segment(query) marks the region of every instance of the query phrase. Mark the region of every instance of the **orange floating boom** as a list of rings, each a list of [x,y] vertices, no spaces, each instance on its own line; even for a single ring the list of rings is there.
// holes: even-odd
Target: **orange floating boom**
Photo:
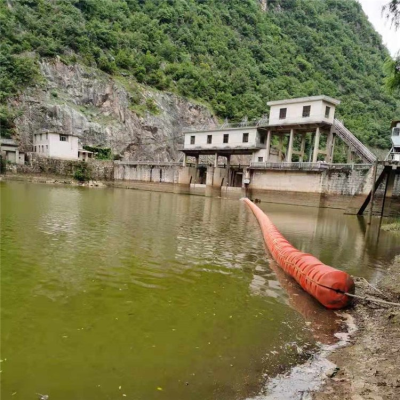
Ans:
[[[351,298],[346,293],[354,294],[355,288],[354,282],[350,275],[344,272],[324,264],[314,256],[302,252],[292,246],[283,236],[263,211],[248,199],[243,199],[251,209],[258,221],[262,231],[266,245],[273,257],[282,269],[296,280],[306,292],[313,296],[323,305],[329,309],[340,309],[345,307],[350,304]]]

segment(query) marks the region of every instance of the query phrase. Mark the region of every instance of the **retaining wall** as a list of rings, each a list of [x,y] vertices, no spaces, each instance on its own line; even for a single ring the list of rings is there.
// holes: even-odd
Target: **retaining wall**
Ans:
[[[179,170],[175,167],[163,166],[165,167],[154,167],[142,165],[132,165],[128,164],[116,163],[114,166],[114,179],[117,180],[140,181],[145,182],[179,183]]]
[[[8,167],[8,172],[11,173],[37,175],[55,175],[65,177],[73,177],[75,172],[83,167],[87,169],[91,180],[109,181],[114,179],[114,165],[113,161],[92,160],[85,161],[87,162],[76,160],[66,160],[53,158],[49,158],[40,156],[35,153],[28,153],[28,162],[25,164],[13,164]]]

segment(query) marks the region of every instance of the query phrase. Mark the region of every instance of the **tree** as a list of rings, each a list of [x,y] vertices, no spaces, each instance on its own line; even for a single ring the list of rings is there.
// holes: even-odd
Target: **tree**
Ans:
[[[386,18],[389,19],[394,26],[396,30],[400,27],[400,0],[391,0],[388,4],[383,7],[383,14],[384,12]]]
[[[396,91],[400,91],[400,52],[398,52],[397,56],[393,59],[389,57],[385,62],[384,67],[384,71],[386,75],[385,84],[390,93],[392,93]],[[392,1],[383,7],[383,11],[387,19],[390,19],[392,24],[396,31],[400,26],[400,0],[390,0]]]
[[[398,91],[400,92],[400,52],[394,60],[390,57],[387,59],[384,65],[384,70],[386,74],[385,84],[387,89],[391,93]]]

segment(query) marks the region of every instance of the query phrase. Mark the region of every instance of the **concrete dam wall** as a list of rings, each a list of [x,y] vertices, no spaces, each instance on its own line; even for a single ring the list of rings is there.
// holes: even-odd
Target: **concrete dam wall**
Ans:
[[[236,165],[229,168],[225,165],[214,166],[198,165],[183,166],[179,163],[168,162],[160,163],[111,161],[91,160],[87,162],[50,159],[31,154],[27,165],[16,165],[9,169],[8,173],[39,175],[43,174],[73,177],[77,169],[86,163],[92,180],[106,181],[107,185],[126,188],[210,196],[217,196],[238,199],[245,196],[265,202],[342,209],[352,213],[357,212],[372,187],[373,174],[371,165],[347,164],[308,165],[300,168],[293,163],[281,166],[277,163],[265,168],[250,168]],[[400,175],[397,175],[393,186],[392,203],[395,209],[400,209]],[[385,185],[378,187],[376,208],[379,208],[379,199],[382,199]]]
[[[265,169],[251,170],[236,166],[229,169],[225,167],[201,166],[197,167],[176,165],[152,165],[128,164],[121,162],[114,165],[114,185],[119,186],[142,188],[144,183],[152,185],[145,188],[152,190],[160,190],[161,188],[154,189],[155,183],[164,184],[164,190],[174,192],[178,191],[198,195],[218,195],[222,197],[234,197],[239,198],[245,196],[262,201],[298,205],[346,209],[355,209],[365,198],[371,189],[372,185],[372,168],[367,165],[342,165],[323,168],[317,171],[280,169],[276,170]],[[395,198],[400,198],[400,179],[397,177],[393,194]],[[170,185],[176,188],[166,188]],[[383,192],[382,188],[378,194]]]

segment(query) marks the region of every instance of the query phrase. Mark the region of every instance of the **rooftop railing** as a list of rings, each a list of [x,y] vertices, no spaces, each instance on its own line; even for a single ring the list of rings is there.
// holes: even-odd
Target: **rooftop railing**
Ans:
[[[186,127],[182,130],[187,132],[200,131],[214,130],[234,128],[258,127],[267,126],[269,122],[269,120],[267,116],[260,117],[262,118],[250,120],[246,117],[242,119],[242,120],[238,122],[232,121],[230,122],[227,118],[223,123],[217,124],[219,123],[211,123],[199,125],[192,125]]]

